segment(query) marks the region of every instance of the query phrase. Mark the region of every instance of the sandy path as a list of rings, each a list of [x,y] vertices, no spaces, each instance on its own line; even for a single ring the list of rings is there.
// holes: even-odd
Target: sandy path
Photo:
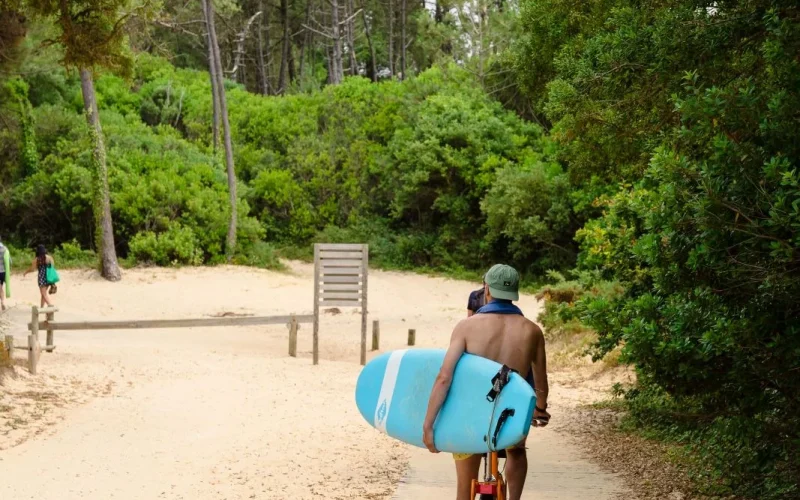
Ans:
[[[522,496],[522,500],[576,500],[580,499],[607,500],[622,498],[630,499],[634,497],[619,475],[611,474],[590,459],[582,441],[566,430],[568,425],[575,426],[573,413],[576,406],[596,401],[603,393],[598,389],[607,386],[607,380],[583,381],[577,385],[572,383],[573,373],[556,372],[549,374],[552,388],[548,406],[553,420],[546,428],[531,430],[527,440],[528,454],[528,472]],[[455,498],[455,482],[456,476],[452,456],[445,453],[434,454],[414,448],[410,452],[410,465],[393,496],[393,500],[438,499]],[[500,459],[500,470],[503,470],[505,461]],[[480,474],[483,478],[483,463]]]
[[[375,431],[359,416],[353,401],[354,384],[359,371],[360,317],[347,309],[338,315],[325,314],[320,326],[321,365],[311,367],[311,325],[301,327],[297,359],[287,357],[287,330],[283,326],[135,331],[56,332],[56,353],[42,355],[38,376],[32,377],[21,367],[3,383],[0,401],[0,498],[70,499],[75,498],[169,499],[308,498],[390,498],[406,469],[412,449]],[[290,274],[233,267],[176,270],[144,269],[127,271],[121,284],[108,283],[88,271],[64,271],[55,300],[62,320],[202,317],[227,312],[261,314],[311,313],[313,267],[292,262]],[[417,328],[417,346],[444,347],[454,324],[465,315],[466,298],[474,283],[375,270],[370,275],[370,319],[381,319],[381,349],[389,350],[405,346],[407,328]],[[17,276],[10,318],[19,344],[37,292],[31,275],[24,281]],[[533,297],[523,297],[519,304],[529,316],[535,316],[538,305]]]

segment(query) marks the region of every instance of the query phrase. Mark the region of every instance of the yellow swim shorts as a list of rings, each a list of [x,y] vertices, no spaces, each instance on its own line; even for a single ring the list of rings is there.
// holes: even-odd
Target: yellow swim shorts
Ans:
[[[465,460],[475,455],[476,454],[464,453],[452,453],[453,457],[455,461]],[[521,449],[525,449],[526,439],[524,439],[519,443],[506,449],[506,450]]]

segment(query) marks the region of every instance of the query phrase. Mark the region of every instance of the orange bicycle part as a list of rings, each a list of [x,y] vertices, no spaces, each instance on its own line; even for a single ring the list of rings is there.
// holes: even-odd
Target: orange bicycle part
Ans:
[[[474,500],[476,496],[480,495],[480,500],[487,499],[506,500],[506,487],[502,473],[500,473],[498,465],[498,455],[496,451],[493,451],[485,458],[489,464],[489,473],[485,474],[484,481],[480,481],[476,479],[472,480],[471,487],[471,499]]]

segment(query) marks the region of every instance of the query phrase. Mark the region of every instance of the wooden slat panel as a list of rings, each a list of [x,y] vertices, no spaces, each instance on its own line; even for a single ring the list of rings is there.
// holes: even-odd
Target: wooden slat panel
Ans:
[[[362,287],[360,284],[323,284],[319,287],[321,291],[348,291],[357,292],[361,291]]]
[[[361,296],[360,292],[322,292],[319,296],[323,299],[331,299],[354,300],[360,300]]]
[[[320,275],[327,276],[361,276],[361,268],[320,268]]]
[[[323,267],[362,267],[362,260],[344,259],[320,259],[320,262]]]
[[[193,327],[239,326],[285,324],[291,321],[292,316],[247,317],[205,318],[161,320],[131,320],[113,321],[51,322],[39,322],[39,327],[54,330],[97,330],[130,329],[170,328]],[[313,322],[313,315],[296,315],[297,322]],[[29,330],[33,326],[29,324]]]
[[[319,303],[319,307],[361,307],[361,302],[355,301],[331,300],[323,301]]]
[[[320,251],[320,259],[357,259],[361,260],[365,254],[360,251],[338,251],[329,250],[325,251]]]
[[[360,251],[364,248],[362,244],[316,244],[320,251],[332,250],[349,251]]]
[[[321,280],[321,286],[325,286],[332,283],[361,283],[363,279],[359,276],[332,276],[324,276]]]

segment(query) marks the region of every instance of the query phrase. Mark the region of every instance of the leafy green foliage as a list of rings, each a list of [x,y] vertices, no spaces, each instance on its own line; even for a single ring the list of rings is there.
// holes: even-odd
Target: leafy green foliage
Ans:
[[[514,261],[530,260],[536,262],[537,269],[540,273],[548,269],[563,268],[574,260],[575,254],[570,244],[571,236],[574,232],[572,209],[569,203],[570,183],[559,165],[554,163],[548,165],[538,162],[525,164],[521,167],[507,166],[498,171],[495,181],[483,201],[482,207],[487,216],[488,238],[494,245],[508,248]]]
[[[598,358],[621,346],[621,360],[636,365],[639,385],[626,394],[633,421],[684,443],[699,457],[693,466],[710,494],[740,494],[761,498],[786,498],[800,495],[796,478],[800,476],[800,429],[797,373],[800,356],[800,287],[800,195],[797,172],[800,150],[790,131],[796,128],[800,98],[800,29],[794,5],[755,1],[698,6],[695,2],[637,5],[621,2],[577,6],[534,0],[526,8],[537,13],[553,4],[564,10],[563,21],[529,36],[546,37],[553,52],[549,81],[540,82],[530,73],[530,89],[542,102],[572,181],[588,194],[597,179],[615,182],[618,193],[600,191],[591,208],[602,207],[602,216],[589,220],[576,234],[581,245],[580,268],[621,284],[623,293],[582,297],[572,307],[550,310],[560,319],[578,318],[600,336],[593,350]],[[601,25],[597,16],[581,17],[587,8],[607,12]],[[581,36],[566,37],[564,29]]]
[[[47,0],[26,0],[27,7],[33,12],[45,18],[52,16],[58,19],[58,41],[64,49],[62,62],[66,67],[79,68],[93,68],[98,65],[128,75],[131,71],[131,59],[128,47],[125,42],[124,22],[128,16],[123,10],[129,8],[143,10],[141,6],[132,6],[130,0],[83,0],[75,1]]]
[[[587,311],[587,305],[599,300],[609,300],[617,298],[625,291],[618,283],[604,280],[598,271],[570,271],[575,276],[571,279],[567,279],[564,274],[556,271],[546,273],[552,282],[541,287],[536,294],[537,299],[544,301],[544,308],[537,319],[545,329],[547,336],[551,338],[587,330],[588,328],[582,321]]]
[[[485,95],[462,69],[451,66],[428,71],[405,82],[389,81],[377,85],[358,77],[311,94],[271,98],[247,93],[240,86],[227,81],[232,131],[240,187],[238,239],[245,245],[237,261],[276,266],[273,248],[262,244],[309,247],[312,240],[368,241],[373,259],[388,267],[446,269],[484,268],[489,259],[516,259],[521,269],[533,272],[574,262],[571,208],[561,197],[569,188],[560,166],[547,160],[549,146],[536,126],[521,121]],[[192,70],[175,68],[165,61],[142,53],[137,59],[133,83],[109,74],[98,75],[96,87],[107,148],[112,209],[118,253],[125,258],[162,265],[219,262],[225,235],[225,179],[220,160],[209,151],[211,105],[208,75]],[[27,242],[42,241],[52,245],[74,239],[92,249],[90,144],[79,114],[81,103],[76,80],[52,76],[51,95],[37,95],[33,113],[41,170],[11,186],[10,218],[0,221],[0,228]],[[494,198],[519,197],[520,208],[535,198],[537,205],[509,213]],[[523,234],[535,225],[536,235]]]

